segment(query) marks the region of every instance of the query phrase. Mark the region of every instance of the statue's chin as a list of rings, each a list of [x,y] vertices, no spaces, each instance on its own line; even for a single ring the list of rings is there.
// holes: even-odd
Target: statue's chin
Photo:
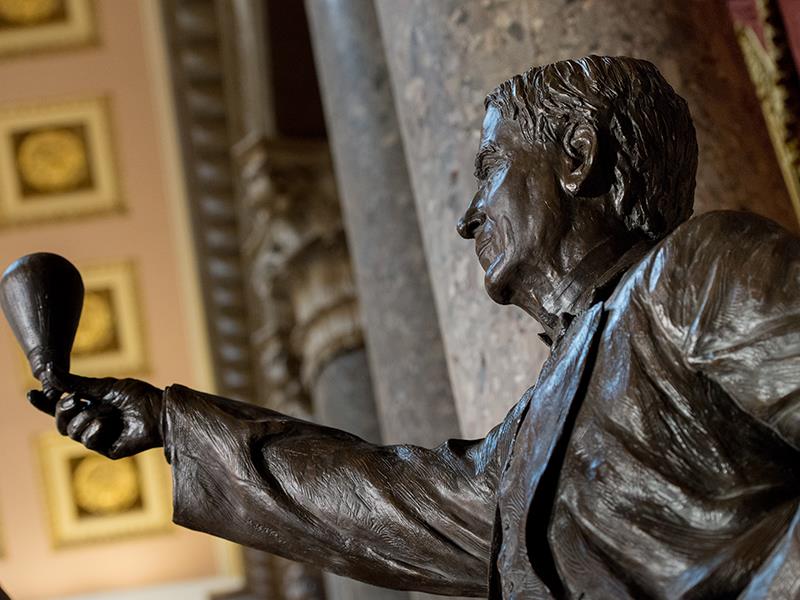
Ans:
[[[502,305],[506,305],[510,304],[510,296],[509,294],[498,291],[494,288],[490,287],[485,285],[487,293],[493,302]]]
[[[501,255],[494,261],[486,271],[484,278],[484,286],[487,293],[492,300],[497,303],[503,305],[507,305],[511,303],[512,292],[507,280],[506,269],[503,268],[502,261],[503,256]]]

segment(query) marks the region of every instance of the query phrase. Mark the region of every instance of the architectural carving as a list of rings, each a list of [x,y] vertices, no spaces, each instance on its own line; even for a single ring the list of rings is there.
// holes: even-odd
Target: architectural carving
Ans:
[[[252,344],[256,365],[256,394],[261,405],[302,419],[312,419],[315,411],[311,401],[311,390],[320,371],[339,354],[363,347],[356,296],[327,145],[323,142],[279,139],[271,140],[252,134],[236,144],[233,151],[238,183],[243,258],[246,266],[251,312]],[[282,598],[300,600],[325,597],[321,574],[307,566],[276,558],[272,571],[279,573]]]
[[[171,49],[175,104],[181,133],[185,175],[193,222],[194,237],[200,270],[205,310],[217,388],[221,393],[247,401],[254,397],[243,273],[239,250],[238,218],[230,158],[230,118],[227,112],[225,75],[222,65],[222,41],[214,3],[189,0],[170,0],[162,4],[169,45]]]
[[[350,269],[340,221],[334,184],[325,142],[295,142],[276,137],[278,120],[270,84],[276,76],[276,57],[266,54],[271,42],[265,35],[265,3],[217,1],[225,60],[225,78],[231,139],[235,140],[232,151],[240,225],[241,255],[245,270],[245,288],[248,295],[255,402],[304,418],[319,417],[319,406],[313,412],[310,399],[318,373],[341,353],[360,345],[361,338]],[[274,557],[266,561],[248,551],[246,559],[249,592],[259,594],[265,578],[273,582],[273,595],[282,598],[321,598],[324,594],[321,575],[317,570]],[[289,113],[294,121],[301,115]]]
[[[226,94],[230,86],[223,64],[224,38],[216,3],[190,0],[168,0],[162,3],[163,19],[172,62],[173,91],[180,132],[195,248],[202,285],[202,292],[216,388],[220,393],[245,401],[255,401],[253,358],[251,354],[244,273],[240,255],[238,214],[230,154],[233,124],[228,109]],[[231,600],[272,600],[280,590],[271,555],[245,548],[243,554],[245,573],[245,589],[230,595]]]
[[[307,392],[322,367],[337,354],[363,345],[355,291],[327,146],[323,142],[251,139],[241,141],[234,150],[241,179],[241,195],[243,255],[247,263],[257,322],[253,337],[261,378],[257,391],[265,406],[296,414],[311,415]]]

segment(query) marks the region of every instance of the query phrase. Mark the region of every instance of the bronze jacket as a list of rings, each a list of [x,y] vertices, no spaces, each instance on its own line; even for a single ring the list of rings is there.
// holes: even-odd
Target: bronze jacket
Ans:
[[[175,522],[382,586],[500,599],[798,598],[800,587],[800,240],[763,218],[739,213],[710,213],[684,224],[627,271],[610,298],[581,314],[555,344],[534,388],[529,389],[501,424],[480,441],[451,440],[434,449],[405,446],[373,446],[349,434],[177,386],[165,390],[165,449],[174,477]]]

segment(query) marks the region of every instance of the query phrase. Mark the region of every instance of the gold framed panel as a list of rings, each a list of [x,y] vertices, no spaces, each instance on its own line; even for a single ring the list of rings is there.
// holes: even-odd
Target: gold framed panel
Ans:
[[[97,29],[94,8],[92,0],[0,0],[0,57],[10,55],[30,53],[92,44],[97,41]]]
[[[84,305],[71,357],[71,369],[74,373],[90,376],[120,376],[140,374],[146,371],[148,366],[142,312],[140,305],[136,271],[133,263],[125,261],[111,264],[80,267],[85,289]]]
[[[112,145],[108,102],[101,98],[81,101],[0,109],[0,225],[15,225],[120,211],[122,207]]]
[[[167,532],[171,529],[171,493],[169,477],[162,452],[156,449],[131,457],[113,461],[88,450],[78,443],[55,432],[47,432],[36,438],[36,448],[39,460],[53,545],[57,548],[86,543],[118,540],[135,536]]]

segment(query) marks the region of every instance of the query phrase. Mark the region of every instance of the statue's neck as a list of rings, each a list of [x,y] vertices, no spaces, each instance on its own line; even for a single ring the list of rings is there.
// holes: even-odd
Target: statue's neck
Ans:
[[[556,341],[563,333],[573,318],[579,315],[596,302],[606,299],[612,292],[620,278],[629,267],[640,260],[653,244],[643,240],[635,242],[632,246],[630,240],[609,237],[589,249],[578,263],[561,278],[546,296],[537,303],[537,309],[527,310],[544,328],[544,341]]]

